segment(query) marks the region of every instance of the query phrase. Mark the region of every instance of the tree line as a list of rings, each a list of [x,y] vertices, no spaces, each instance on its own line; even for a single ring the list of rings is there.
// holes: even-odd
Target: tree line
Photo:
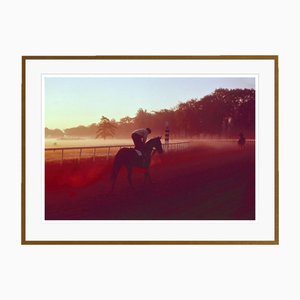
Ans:
[[[102,116],[98,123],[94,123],[88,126],[81,126],[61,130],[57,129],[53,130],[46,128],[45,133],[46,137],[61,137],[66,136],[77,137],[108,138],[106,137],[126,138],[130,137],[131,132],[137,128],[150,127],[154,135],[163,135],[167,123],[172,137],[177,138],[193,138],[209,136],[214,136],[235,137],[239,132],[243,132],[249,137],[255,137],[255,89],[226,89],[220,88],[200,99],[191,99],[185,102],[181,102],[174,108],[148,112],[147,110],[140,108],[134,117],[125,116],[118,121]]]

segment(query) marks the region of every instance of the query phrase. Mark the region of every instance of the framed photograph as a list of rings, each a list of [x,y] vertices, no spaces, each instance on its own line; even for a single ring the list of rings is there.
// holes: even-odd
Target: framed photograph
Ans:
[[[278,153],[278,57],[273,55],[249,56],[23,56],[22,64],[22,244],[187,244],[279,244]]]

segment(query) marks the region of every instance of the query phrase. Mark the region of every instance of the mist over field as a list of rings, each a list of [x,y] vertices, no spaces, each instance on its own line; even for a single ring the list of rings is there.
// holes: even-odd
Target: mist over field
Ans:
[[[128,138],[129,139],[115,139],[109,138],[105,140],[103,139],[76,137],[73,138],[67,138],[63,139],[59,138],[46,138],[45,141],[45,146],[46,148],[75,147],[80,147],[99,146],[120,145],[128,145],[133,144],[132,139]]]
[[[132,139],[128,138],[126,139],[112,138],[104,140],[103,139],[85,138],[80,137],[76,138],[67,138],[63,139],[57,138],[45,138],[45,148],[57,148],[80,147],[115,146],[115,145],[130,146],[134,145]],[[193,145],[202,144],[210,145],[216,147],[224,147],[229,145],[229,143],[234,143],[238,141],[238,136],[230,138],[219,137],[213,136],[208,136],[200,138],[179,139],[175,139],[171,138],[168,143],[190,142],[192,146]],[[248,142],[252,142],[256,140],[252,138],[247,140]],[[164,135],[161,135],[163,144],[165,143],[164,139]]]

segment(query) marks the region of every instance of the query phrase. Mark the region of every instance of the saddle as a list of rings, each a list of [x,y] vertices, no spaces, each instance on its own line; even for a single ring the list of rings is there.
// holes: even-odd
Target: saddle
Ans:
[[[143,153],[139,150],[138,149],[134,149],[138,155],[139,157],[143,157]]]
[[[138,156],[140,162],[142,167],[146,166],[147,159],[145,153],[138,149],[134,149]]]

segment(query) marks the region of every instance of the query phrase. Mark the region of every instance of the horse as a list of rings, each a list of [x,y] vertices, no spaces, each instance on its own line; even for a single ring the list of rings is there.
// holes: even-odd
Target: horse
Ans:
[[[244,149],[246,141],[244,136],[241,132],[239,136],[238,144],[242,150],[243,149]]]
[[[127,174],[129,185],[133,188],[132,181],[132,168],[136,167],[145,169],[144,178],[145,183],[148,179],[151,183],[151,178],[149,172],[149,168],[152,157],[156,151],[161,154],[163,151],[161,141],[161,137],[155,137],[146,142],[143,151],[143,156],[139,156],[134,148],[121,148],[115,156],[112,169],[112,173],[111,177],[112,185],[111,192],[113,192],[119,171],[124,165],[127,169]]]

